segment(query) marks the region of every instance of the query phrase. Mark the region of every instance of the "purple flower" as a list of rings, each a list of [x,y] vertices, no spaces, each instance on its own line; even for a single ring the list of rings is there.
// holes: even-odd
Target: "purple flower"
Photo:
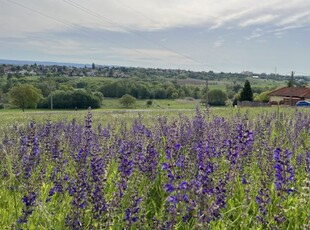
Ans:
[[[180,147],[181,149],[181,143],[180,145],[179,143],[174,146],[175,151],[179,151]]]
[[[281,155],[282,151],[280,148],[278,148],[274,150],[274,154],[275,166],[274,165],[275,173],[275,180],[274,185],[275,183],[275,189],[279,191],[280,192],[284,191],[288,193],[292,192],[293,191],[290,187],[291,182],[294,181],[294,177],[295,177],[293,168],[292,167],[290,162],[290,158],[292,154],[291,152],[287,150],[282,154]]]
[[[166,151],[166,159],[169,160],[171,159],[171,151],[172,150],[168,149]]]
[[[171,166],[167,163],[163,162],[162,165],[162,170],[168,170],[170,167]]]
[[[30,206],[34,205],[34,201],[35,201],[37,195],[35,194],[37,193],[31,192],[30,193],[28,196],[24,196],[22,199],[22,200],[25,205],[26,206]]]
[[[125,212],[125,218],[123,219],[128,220],[130,219],[130,213],[131,215],[130,209],[126,209]]]
[[[19,218],[17,222],[20,223],[27,223],[28,219],[28,218],[32,213],[34,209],[35,203],[35,202],[37,195],[35,192],[30,192],[28,195],[23,197],[22,200],[24,204],[24,206],[22,210],[23,215]]]
[[[180,183],[180,184],[179,188],[182,189],[186,190],[188,185],[187,182],[183,181]]]
[[[178,198],[175,196],[169,196],[167,200],[169,200],[167,201],[175,204],[178,203]]]
[[[121,161],[121,165],[119,167],[119,171],[123,173],[124,175],[128,177],[130,176],[133,169],[133,161],[126,159],[128,158],[122,157]]]
[[[125,210],[125,215],[124,219],[129,227],[134,223],[138,221],[139,220],[138,216],[140,209],[140,203],[142,202],[142,198],[140,197],[138,198],[136,198],[134,202],[130,207]]]
[[[169,193],[173,192],[174,190],[174,186],[171,184],[166,184],[165,187],[165,191]]]
[[[186,202],[187,204],[189,202],[189,198],[187,194],[183,194],[182,196],[182,200]]]
[[[310,175],[310,152],[307,152],[306,155],[306,160],[305,158],[306,164],[306,170]]]

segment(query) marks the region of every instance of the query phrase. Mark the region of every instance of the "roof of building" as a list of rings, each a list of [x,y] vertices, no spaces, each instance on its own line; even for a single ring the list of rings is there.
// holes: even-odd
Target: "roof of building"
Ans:
[[[295,97],[310,98],[310,88],[304,87],[284,87],[273,91],[268,94],[270,96],[290,96]]]

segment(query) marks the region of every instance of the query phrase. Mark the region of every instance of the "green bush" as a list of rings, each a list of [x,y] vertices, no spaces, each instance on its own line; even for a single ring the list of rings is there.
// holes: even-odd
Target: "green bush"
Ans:
[[[227,99],[227,94],[221,90],[217,89],[213,89],[215,90],[211,90],[208,94],[208,101],[209,105],[214,106],[224,106]],[[204,103],[206,102],[206,96],[204,95],[201,100],[203,104]]]
[[[101,103],[100,99],[97,97],[83,90],[77,90],[73,91],[57,91],[53,92],[52,96],[53,100],[53,108],[58,109],[72,109],[76,108],[81,109],[85,109],[89,107],[94,108],[99,108]],[[51,100],[51,95],[50,95],[39,103],[38,107],[41,108],[50,108]]]
[[[119,100],[119,103],[125,107],[127,108],[134,104],[136,102],[136,98],[128,94],[123,95]]]

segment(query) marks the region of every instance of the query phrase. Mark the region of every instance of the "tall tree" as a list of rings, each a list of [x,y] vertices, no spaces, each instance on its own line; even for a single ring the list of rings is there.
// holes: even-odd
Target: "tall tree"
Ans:
[[[250,83],[248,80],[246,80],[243,88],[240,95],[240,101],[253,101],[253,94]]]
[[[23,85],[18,85],[11,88],[9,92],[9,95],[11,99],[11,103],[17,106],[23,110],[23,112],[25,108],[35,108],[37,104],[42,97],[42,95],[39,89],[31,85],[27,84],[21,84]]]

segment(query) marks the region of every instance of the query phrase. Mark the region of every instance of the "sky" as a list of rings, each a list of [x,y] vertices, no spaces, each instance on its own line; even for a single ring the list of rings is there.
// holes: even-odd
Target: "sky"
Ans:
[[[183,69],[198,71],[231,72],[251,71],[257,73],[273,73],[288,74],[293,71],[298,74],[310,75],[310,0],[129,0],[0,0],[0,59],[40,61],[72,62],[77,63],[142,67]]]

